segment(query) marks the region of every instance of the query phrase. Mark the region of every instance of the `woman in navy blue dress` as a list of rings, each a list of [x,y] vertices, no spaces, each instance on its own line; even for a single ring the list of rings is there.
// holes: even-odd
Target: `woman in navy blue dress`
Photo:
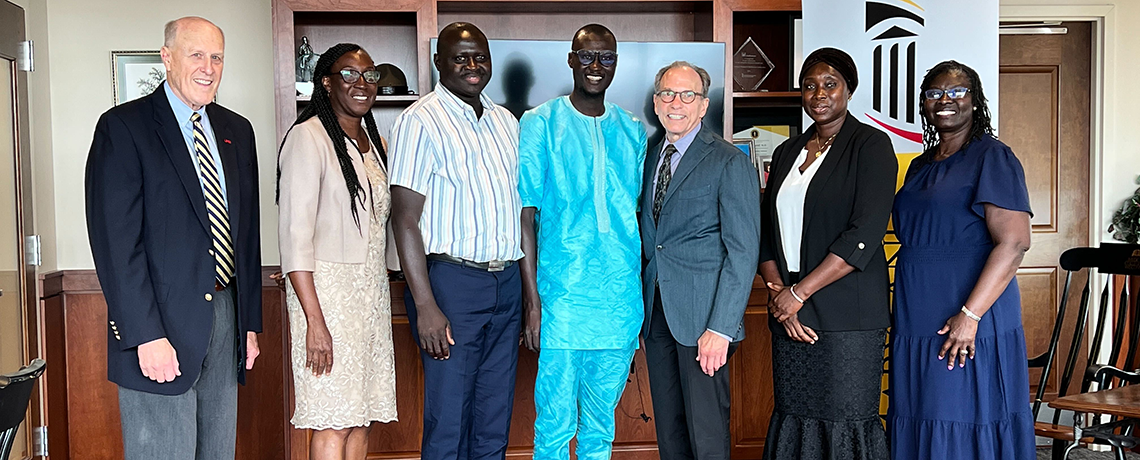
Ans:
[[[900,244],[895,275],[895,315],[891,338],[888,427],[893,459],[977,459],[1030,460],[1035,458],[1033,417],[1030,409],[1026,345],[1021,320],[1019,291],[1014,276],[1030,242],[1030,209],[1023,168],[1011,149],[993,136],[989,110],[977,72],[962,64],[946,60],[929,71],[922,82],[920,111],[923,117],[925,152],[910,164],[904,184],[894,199],[894,224]]]

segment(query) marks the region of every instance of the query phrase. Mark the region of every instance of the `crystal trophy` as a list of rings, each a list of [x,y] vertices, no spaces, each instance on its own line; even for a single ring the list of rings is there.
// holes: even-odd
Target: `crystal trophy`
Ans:
[[[771,74],[774,69],[773,63],[751,37],[748,37],[744,43],[733,56],[733,80],[737,90],[746,92],[757,91],[765,79]]]

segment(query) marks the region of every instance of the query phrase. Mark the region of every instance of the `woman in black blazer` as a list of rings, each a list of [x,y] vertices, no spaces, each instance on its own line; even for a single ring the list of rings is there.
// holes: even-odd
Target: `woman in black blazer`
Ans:
[[[801,72],[802,106],[814,123],[802,134],[782,143],[775,151],[767,188],[762,199],[762,236],[759,272],[770,290],[769,325],[772,332],[775,405],[765,445],[765,459],[831,458],[884,459],[888,456],[884,431],[878,413],[886,329],[890,323],[887,263],[882,244],[891,211],[898,167],[888,135],[857,120],[847,110],[847,103],[858,82],[854,62],[844,51],[824,47],[807,56]]]

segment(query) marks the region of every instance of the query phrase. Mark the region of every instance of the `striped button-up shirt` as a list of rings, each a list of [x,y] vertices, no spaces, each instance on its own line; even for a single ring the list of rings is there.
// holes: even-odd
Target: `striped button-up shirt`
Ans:
[[[480,99],[484,109],[482,117],[477,117],[472,107],[447,90],[443,85],[437,84],[433,92],[424,96],[397,117],[391,134],[390,184],[407,188],[425,196],[425,203],[419,226],[427,253],[441,253],[478,262],[497,260],[517,260],[523,257],[520,242],[520,224],[521,202],[518,192],[518,122],[508,110],[497,105],[483,94]]]

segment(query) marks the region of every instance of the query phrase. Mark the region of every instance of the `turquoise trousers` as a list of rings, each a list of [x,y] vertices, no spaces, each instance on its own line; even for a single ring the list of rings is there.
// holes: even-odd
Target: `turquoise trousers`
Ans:
[[[540,349],[535,387],[536,422],[533,459],[539,460],[569,460],[569,443],[577,435],[576,455],[579,460],[610,460],[615,428],[615,410],[624,390],[630,370],[630,366],[636,347],[632,344],[626,349],[586,350]]]

